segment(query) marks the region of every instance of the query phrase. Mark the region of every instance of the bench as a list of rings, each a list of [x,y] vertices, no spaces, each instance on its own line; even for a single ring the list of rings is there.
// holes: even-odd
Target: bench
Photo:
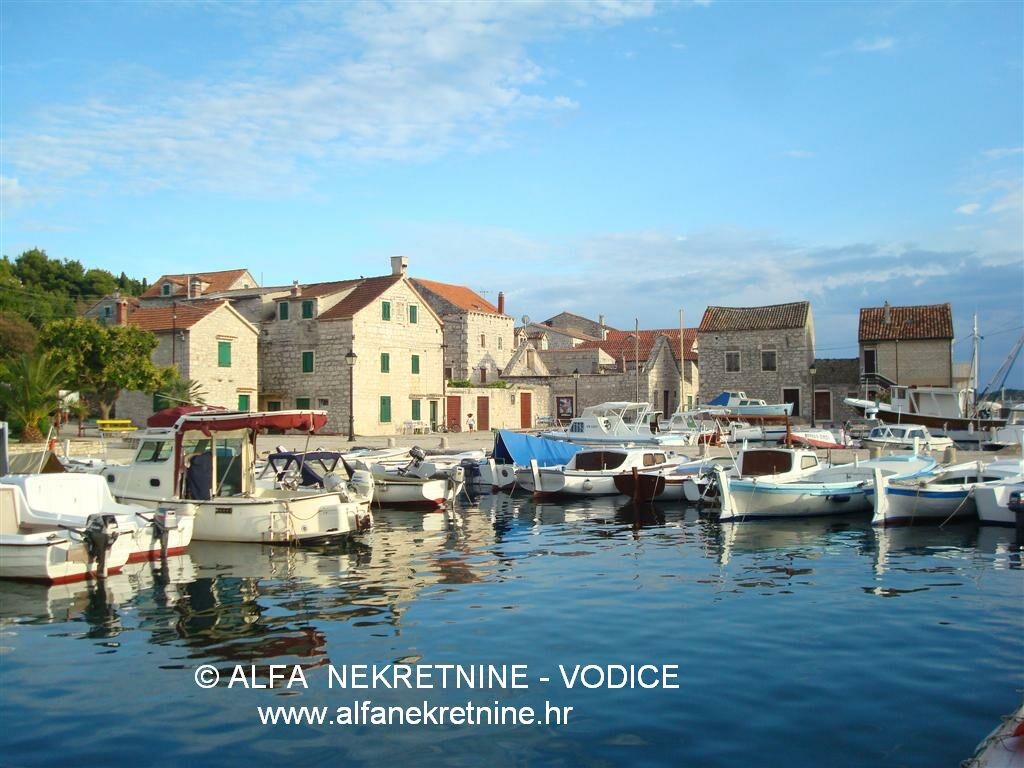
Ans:
[[[98,430],[102,433],[110,433],[134,431],[139,428],[134,425],[130,419],[98,419],[96,422]]]

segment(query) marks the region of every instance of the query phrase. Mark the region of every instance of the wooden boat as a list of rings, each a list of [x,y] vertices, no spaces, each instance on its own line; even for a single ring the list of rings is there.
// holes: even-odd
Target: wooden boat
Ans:
[[[1024,768],[1024,704],[1016,712],[1008,717],[981,742],[972,756],[961,764],[962,768]]]
[[[901,424],[895,425],[881,424],[872,429],[867,436],[861,439],[862,446],[870,448],[875,447],[883,449],[912,450],[917,446],[918,450],[933,451],[943,450],[953,445],[953,441],[947,437],[934,437],[926,427],[920,424]]]
[[[621,473],[631,473],[633,468],[652,470],[672,468],[679,464],[680,458],[655,448],[600,447],[582,450],[575,454],[566,465],[540,468],[534,461],[529,468],[516,471],[517,482],[523,489],[536,495],[555,495],[590,496],[615,495],[619,493],[614,478]]]

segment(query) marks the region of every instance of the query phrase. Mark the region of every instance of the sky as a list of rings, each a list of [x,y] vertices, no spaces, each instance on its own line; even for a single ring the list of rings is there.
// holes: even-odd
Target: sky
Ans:
[[[0,251],[12,259],[29,248],[151,282],[162,274],[248,268],[262,285],[278,285],[388,274],[392,255],[408,256],[412,276],[469,286],[491,301],[503,290],[508,314],[540,321],[564,311],[605,320],[616,328],[672,328],[697,326],[707,305],[741,307],[810,300],[819,358],[855,358],[859,307],[952,303],[956,361],[970,360],[973,313],[981,334],[981,386],[991,383],[1024,326],[1024,2],[503,2],[3,2],[0,6]],[[1024,360],[1019,360],[1006,386],[1024,386]]]

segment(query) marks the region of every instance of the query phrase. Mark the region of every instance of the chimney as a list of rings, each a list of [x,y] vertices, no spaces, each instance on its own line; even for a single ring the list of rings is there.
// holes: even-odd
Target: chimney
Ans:
[[[116,302],[115,315],[115,323],[122,326],[127,324],[128,314],[128,301],[124,299],[120,299]]]
[[[600,335],[602,340],[607,340],[608,334],[607,328],[605,326],[605,315],[601,314],[598,319],[598,323],[600,327]]]
[[[889,302],[886,300],[883,307],[883,316],[882,320],[883,324],[888,325],[891,323],[891,308]]]
[[[393,256],[391,259],[391,265],[392,275],[398,275],[405,276],[408,268],[408,257],[404,256]]]
[[[497,308],[499,314],[505,314],[505,296],[503,291],[499,291],[498,295],[498,299]]]
[[[302,295],[302,289],[300,285],[298,280],[294,280],[291,292],[291,297],[298,297]]]

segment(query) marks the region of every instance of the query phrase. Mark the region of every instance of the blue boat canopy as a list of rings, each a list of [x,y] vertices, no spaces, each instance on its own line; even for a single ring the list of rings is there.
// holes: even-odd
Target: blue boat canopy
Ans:
[[[566,464],[583,446],[562,441],[552,440],[506,430],[497,430],[493,452],[493,456],[496,461],[510,463],[520,466],[527,466],[531,459],[536,459],[539,466],[553,466]]]

